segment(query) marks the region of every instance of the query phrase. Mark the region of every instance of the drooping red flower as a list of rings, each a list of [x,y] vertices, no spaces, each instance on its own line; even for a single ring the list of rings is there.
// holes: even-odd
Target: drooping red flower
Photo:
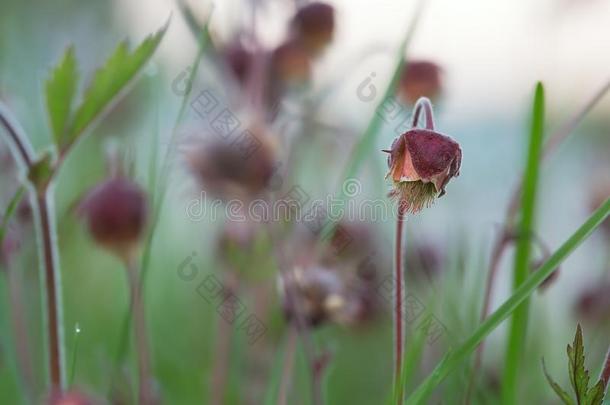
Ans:
[[[450,179],[459,175],[461,160],[461,150],[459,144],[449,137],[433,130],[414,128],[399,136],[393,143],[389,153],[388,161],[389,171],[386,177],[391,177],[395,188],[391,191],[390,196],[397,198],[407,212],[415,213],[432,204],[435,198],[445,194],[445,188]]]

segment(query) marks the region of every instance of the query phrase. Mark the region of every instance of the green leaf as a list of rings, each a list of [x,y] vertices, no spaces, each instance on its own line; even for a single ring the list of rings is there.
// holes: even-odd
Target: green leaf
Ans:
[[[544,89],[541,83],[538,83],[535,90],[530,131],[526,168],[523,174],[523,188],[521,196],[521,204],[520,221],[518,229],[518,238],[515,251],[513,289],[516,290],[526,279],[530,272],[531,236],[535,230],[535,213],[541,152],[543,143],[545,102],[544,101]],[[514,312],[512,316],[507,347],[505,354],[505,363],[502,388],[502,399],[504,404],[510,404],[518,402],[516,397],[521,356],[523,355],[527,328],[529,308],[529,302],[527,298]]]
[[[60,145],[68,128],[71,113],[78,80],[77,61],[75,57],[74,49],[71,45],[66,50],[61,61],[51,72],[46,82],[46,103],[53,137],[56,143]]]
[[[563,261],[585,240],[589,237],[592,233],[610,214],[610,197],[595,211],[579,229],[574,232],[564,244],[556,251],[549,258],[538,270],[530,275],[525,281],[501,306],[482,322],[466,340],[456,348],[452,350],[439,362],[435,368],[417,388],[407,400],[408,404],[422,404],[430,394],[443,380],[447,375],[461,365],[464,359],[476,349],[481,341],[500,325],[521,303],[529,297],[548,276],[552,274]]]
[[[97,70],[90,85],[86,91],[82,103],[76,111],[69,136],[63,146],[67,148],[76,141],[81,134],[91,125],[93,121],[105,112],[151,57],[157,48],[167,29],[169,21],[156,33],[149,36],[134,50],[130,51],[126,41],[121,42],[103,66]]]
[[[567,392],[564,391],[552,378],[547,371],[544,359],[542,359],[542,364],[543,370],[549,384],[553,389],[556,393],[566,405],[573,405],[574,403]]]
[[[583,402],[587,394],[589,382],[589,376],[588,372],[585,368],[584,346],[581,326],[578,324],[577,329],[572,346],[568,344],[567,351],[569,362],[569,371],[570,381],[578,402],[580,404]]]
[[[605,394],[605,385],[603,380],[599,380],[587,393],[585,400],[585,405],[601,405],[603,402]]]

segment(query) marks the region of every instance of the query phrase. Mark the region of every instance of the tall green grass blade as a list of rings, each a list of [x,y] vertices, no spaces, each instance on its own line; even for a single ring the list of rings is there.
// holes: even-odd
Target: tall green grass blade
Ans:
[[[341,180],[352,178],[355,176],[366,158],[370,153],[383,122],[382,117],[375,112],[361,138],[354,147],[349,158]],[[421,13],[423,6],[423,2],[419,2],[417,6],[416,11],[410,22],[409,27],[401,43],[397,52],[395,66],[391,79],[383,94],[383,96],[376,107],[375,111],[379,110],[383,103],[394,95],[397,86],[406,64],[405,53],[414,35]],[[339,186],[340,199],[345,198],[343,187]]]
[[[591,234],[610,214],[610,197],[598,208],[576,232],[572,234],[566,242],[556,251],[549,258],[538,270],[530,275],[497,310],[490,315],[473,333],[467,340],[454,350],[448,352],[443,359],[407,400],[407,404],[422,404],[435,387],[439,385],[447,375],[458,367],[466,357],[474,351],[480,342],[494,330],[506,319],[511,315],[516,308],[529,297],[548,276],[552,274],[565,259],[583,242],[588,238]]]
[[[530,271],[531,251],[531,237],[534,233],[535,212],[541,152],[543,143],[544,127],[544,90],[542,84],[538,82],[535,93],[526,167],[523,182],[523,190],[521,194],[521,209],[517,234],[514,268],[513,290],[517,289],[527,278]],[[515,404],[517,397],[518,373],[520,362],[523,355],[526,338],[529,306],[527,298],[513,313],[509,333],[508,345],[506,353],[502,387],[502,402],[507,405]]]

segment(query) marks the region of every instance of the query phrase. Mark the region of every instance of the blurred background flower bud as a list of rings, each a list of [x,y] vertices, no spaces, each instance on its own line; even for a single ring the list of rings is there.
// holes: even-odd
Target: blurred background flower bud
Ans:
[[[311,326],[318,326],[326,322],[332,322],[345,326],[355,326],[371,319],[376,307],[376,298],[371,284],[360,278],[356,273],[343,272],[337,269],[318,265],[313,265],[308,267],[297,267],[292,271],[281,275],[279,281],[280,292],[283,300],[285,314],[288,320],[295,320],[295,306],[306,323]]]
[[[441,93],[442,89],[442,69],[434,62],[422,60],[409,60],[406,64],[402,75],[400,81],[398,89],[398,96],[407,104],[414,104],[421,97],[427,97],[433,101],[437,100]]]
[[[415,282],[422,281],[430,281],[438,277],[443,270],[444,258],[440,248],[432,242],[426,241],[414,241],[407,247],[407,251],[405,257],[405,270],[407,277]]]
[[[319,2],[312,2],[298,9],[292,21],[291,26],[294,36],[312,56],[317,55],[327,47],[333,39],[335,24],[335,9],[330,5]]]
[[[99,184],[88,193],[79,206],[79,212],[86,222],[89,231],[94,240],[103,247],[111,251],[124,260],[128,260],[135,251],[140,241],[146,225],[148,213],[147,197],[144,191],[134,182],[122,176],[117,175]]]
[[[590,287],[582,291],[576,301],[575,310],[578,317],[580,319],[595,323],[602,322],[607,322],[610,316],[610,285],[607,281]]]
[[[221,54],[225,62],[233,74],[240,85],[245,85],[249,76],[253,61],[253,56],[252,52],[245,48],[242,42],[237,39],[226,46],[221,50]]]
[[[288,40],[279,46],[272,52],[271,61],[272,77],[288,86],[298,86],[310,80],[311,76],[311,63],[310,56],[300,42],[293,40]]]
[[[227,201],[233,199],[247,200],[255,198],[265,191],[274,173],[275,147],[268,135],[260,131],[243,131],[252,139],[243,139],[243,146],[238,141],[231,143],[219,140],[215,140],[205,145],[196,145],[191,151],[187,152],[186,159],[188,167],[198,182],[202,190]]]

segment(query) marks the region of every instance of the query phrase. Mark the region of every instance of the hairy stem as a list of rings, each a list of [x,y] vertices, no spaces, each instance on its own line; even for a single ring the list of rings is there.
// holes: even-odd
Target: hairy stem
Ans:
[[[42,261],[43,280],[46,293],[46,322],[48,345],[49,374],[52,388],[61,390],[65,389],[65,373],[63,337],[63,319],[61,297],[61,275],[57,265],[58,261],[57,241],[51,209],[52,192],[47,186],[38,191],[35,200],[35,209],[38,213],[38,222],[41,241],[40,245]]]
[[[399,205],[395,242],[395,269],[394,280],[395,284],[394,305],[395,351],[394,352],[395,358],[394,383],[397,390],[397,404],[402,403],[404,388],[403,384],[401,384],[402,362],[404,355],[404,339],[403,334],[404,330],[403,321],[404,285],[402,269],[402,238],[405,213],[403,208]]]
[[[138,403],[146,405],[153,403],[152,392],[150,382],[150,369],[149,348],[146,325],[144,303],[142,296],[142,287],[139,281],[139,270],[134,260],[127,261],[127,269],[130,287],[131,309],[132,312],[135,343],[138,359],[138,371],[139,377],[138,381],[139,385],[138,391],[139,399]]]

